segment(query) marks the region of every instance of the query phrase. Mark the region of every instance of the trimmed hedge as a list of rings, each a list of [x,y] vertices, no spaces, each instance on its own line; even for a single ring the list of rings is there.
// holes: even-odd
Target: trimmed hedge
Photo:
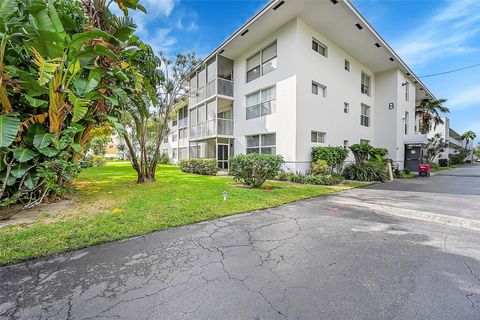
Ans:
[[[275,180],[292,182],[295,183],[307,184],[318,185],[333,185],[338,184],[344,181],[343,176],[335,173],[329,174],[325,174],[309,175],[305,174],[284,172],[280,172],[275,178]]]
[[[236,180],[241,182],[246,185],[256,188],[260,187],[267,179],[273,179],[277,174],[284,162],[283,157],[279,155],[260,154],[252,153],[250,154],[233,156],[229,162],[229,172]]]
[[[330,167],[330,172],[332,172],[335,168],[338,174],[341,172],[344,162],[348,155],[349,151],[343,147],[312,147],[312,158],[314,163],[320,160],[325,160]]]
[[[211,175],[213,176],[217,174],[220,169],[219,168],[216,159],[207,159],[194,158],[188,159],[181,160],[179,164],[182,171],[188,173],[204,175]]]
[[[440,167],[447,167],[448,165],[448,159],[444,158],[442,158],[438,160],[438,163]]]

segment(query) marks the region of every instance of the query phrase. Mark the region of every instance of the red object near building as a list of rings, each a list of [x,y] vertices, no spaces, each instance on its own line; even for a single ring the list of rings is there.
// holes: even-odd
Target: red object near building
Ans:
[[[430,173],[431,169],[429,164],[420,164],[418,167],[418,171],[419,175],[424,176],[430,176]]]

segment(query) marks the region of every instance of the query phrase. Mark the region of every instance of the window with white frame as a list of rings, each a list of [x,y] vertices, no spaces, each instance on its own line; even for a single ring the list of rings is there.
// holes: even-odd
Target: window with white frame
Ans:
[[[316,52],[326,57],[327,57],[328,51],[328,47],[316,39],[314,38],[312,38],[312,49]]]
[[[177,124],[177,119],[173,119],[175,120],[172,120],[172,127],[175,127]]]
[[[350,71],[350,61],[346,59],[344,61],[344,67],[346,71]]]
[[[343,108],[344,113],[348,114],[350,110],[350,104],[346,102],[344,102],[344,110]]]
[[[178,136],[176,131],[175,130],[172,134],[172,142],[174,142],[178,140]]]
[[[370,125],[370,106],[369,106],[365,104],[361,104],[361,117],[360,115],[361,121],[361,125],[364,126],[369,127]]]
[[[360,139],[360,144],[365,144],[369,145],[370,144],[370,140],[364,139]]]
[[[324,132],[315,131],[311,131],[311,142],[316,143],[325,143],[326,137],[326,133]]]
[[[371,94],[371,77],[365,73],[363,71],[361,74],[361,93],[370,96]]]
[[[177,149],[172,149],[172,157],[173,159],[177,159]]]
[[[312,93],[318,95],[320,94],[322,97],[326,97],[326,91],[327,87],[314,81],[312,81]]]
[[[246,96],[246,120],[256,118],[270,114],[275,111],[276,95],[276,90],[275,86],[266,89],[255,92]]]
[[[345,140],[344,139],[343,144],[344,149],[347,149],[349,146],[349,140]]]
[[[252,153],[271,154],[276,154],[276,133],[270,133],[268,134],[263,134],[246,136],[246,154]]]
[[[246,82],[249,82],[258,78],[276,69],[277,67],[277,41],[271,44],[262,50],[247,59],[247,67]]]
[[[168,141],[168,134],[166,134],[163,140],[164,143],[168,143],[169,139]]]

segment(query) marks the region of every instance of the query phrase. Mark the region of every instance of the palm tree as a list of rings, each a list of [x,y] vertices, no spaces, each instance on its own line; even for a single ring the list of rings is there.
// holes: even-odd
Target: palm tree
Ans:
[[[471,131],[467,131],[462,135],[462,139],[465,140],[465,147],[464,147],[467,152],[468,149],[469,143],[474,140],[475,140],[476,136],[475,132]]]
[[[436,126],[444,123],[441,117],[441,113],[449,113],[450,109],[442,105],[448,100],[444,99],[434,100],[425,99],[421,101],[420,106],[416,106],[416,116],[420,119],[419,128],[420,133],[425,134],[429,132],[432,128],[436,128]]]

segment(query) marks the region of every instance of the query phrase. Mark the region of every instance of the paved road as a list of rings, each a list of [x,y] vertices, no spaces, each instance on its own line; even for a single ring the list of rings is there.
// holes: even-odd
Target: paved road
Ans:
[[[28,262],[0,269],[0,319],[355,319],[480,319],[480,230],[478,214],[480,195],[474,187],[480,183],[480,167],[458,169],[434,177],[383,184],[290,204],[278,208],[230,217],[85,249],[67,254]],[[469,186],[463,193],[458,179]],[[443,201],[444,196],[455,202]]]

